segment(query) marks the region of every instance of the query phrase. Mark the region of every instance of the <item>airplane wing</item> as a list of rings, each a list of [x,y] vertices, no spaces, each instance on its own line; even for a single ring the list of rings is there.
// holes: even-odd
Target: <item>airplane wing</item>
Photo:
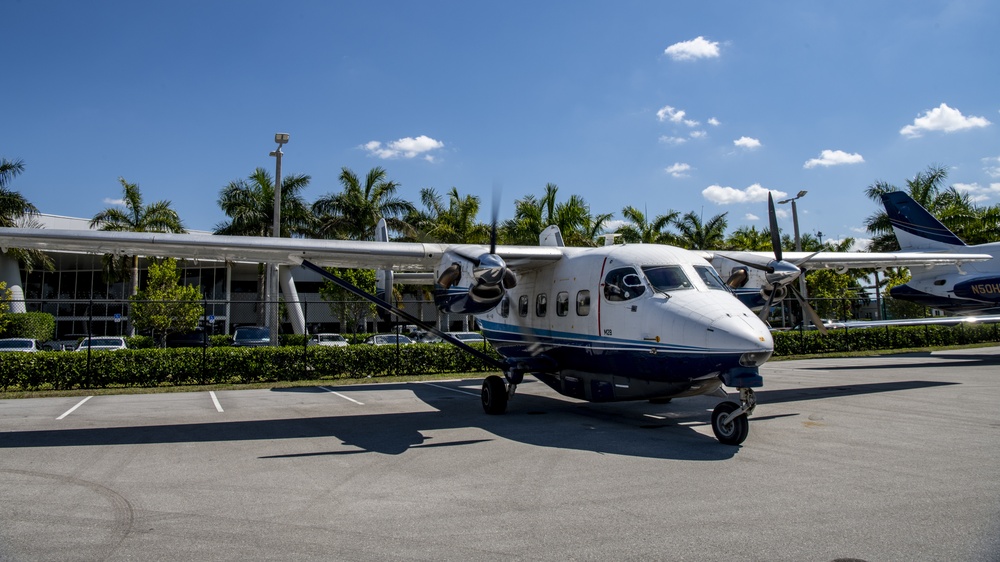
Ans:
[[[991,260],[992,256],[988,254],[913,252],[889,252],[877,253],[855,252],[783,252],[783,259],[796,265],[802,270],[819,269],[839,269],[904,267],[946,265]],[[699,255],[710,261],[716,258],[726,258],[731,255],[737,257],[748,254],[755,256],[763,260],[774,259],[772,252],[738,252],[716,251],[697,251]]]
[[[19,248],[56,252],[71,252],[132,255],[260,263],[300,264],[304,260],[330,267],[379,268],[413,272],[434,270],[444,252],[453,251],[468,255],[480,255],[490,251],[487,245],[469,245],[335,240],[208,235],[204,234],[176,234],[44,229],[0,228],[0,249]],[[559,247],[497,246],[496,251],[513,270],[525,270],[558,260],[563,256]]]

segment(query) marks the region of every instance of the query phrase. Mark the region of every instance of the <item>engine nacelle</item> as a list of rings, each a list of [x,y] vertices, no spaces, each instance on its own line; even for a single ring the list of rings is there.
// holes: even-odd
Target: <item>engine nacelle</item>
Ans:
[[[476,314],[489,311],[500,303],[508,288],[512,288],[517,283],[514,274],[508,270],[503,260],[495,254],[484,253],[475,260],[454,252],[445,252],[435,272],[434,297],[436,306],[443,312],[459,314]]]
[[[772,305],[779,303],[787,297],[788,290],[786,285],[780,285],[776,287],[762,287],[760,293],[762,297],[766,300],[770,297],[771,299]],[[773,293],[773,297],[769,296]]]

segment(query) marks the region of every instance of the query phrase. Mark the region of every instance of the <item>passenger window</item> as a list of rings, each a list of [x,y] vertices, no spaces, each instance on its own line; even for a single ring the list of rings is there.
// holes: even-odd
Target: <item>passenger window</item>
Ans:
[[[576,304],[576,312],[578,316],[585,316],[589,315],[590,307],[590,294],[589,290],[582,290],[577,293]]]
[[[640,296],[644,293],[645,288],[640,277],[634,268],[628,267],[615,269],[611,271],[606,275],[604,283],[604,294],[606,299],[610,301],[626,301]]]
[[[504,318],[508,318],[510,311],[510,301],[509,296],[505,295],[501,301],[500,308],[500,315]]]
[[[536,296],[535,313],[537,317],[545,317],[547,310],[547,295],[543,293]]]
[[[568,302],[569,300],[568,292],[561,292],[557,294],[556,311],[557,316],[565,316],[568,314],[569,304]]]
[[[528,313],[528,295],[523,295],[519,297],[518,310],[518,314],[522,317],[526,317]]]

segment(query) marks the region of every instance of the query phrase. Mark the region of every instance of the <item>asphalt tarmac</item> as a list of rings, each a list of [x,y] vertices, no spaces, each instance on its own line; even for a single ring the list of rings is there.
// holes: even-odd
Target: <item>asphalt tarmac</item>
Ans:
[[[668,404],[635,403],[591,404],[562,398],[532,378],[520,386],[506,416],[485,416],[478,399],[480,380],[289,389],[0,400],[0,560],[795,560],[1000,560],[1000,347],[918,354],[773,362],[761,369],[765,380],[747,440],[740,448],[717,443],[707,422],[717,398],[678,399]]]

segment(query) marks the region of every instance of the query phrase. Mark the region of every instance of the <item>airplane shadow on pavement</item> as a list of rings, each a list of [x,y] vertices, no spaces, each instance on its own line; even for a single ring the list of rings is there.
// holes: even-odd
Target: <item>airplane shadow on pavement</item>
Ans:
[[[334,438],[338,442],[318,441],[315,449],[306,451],[269,455],[264,444],[247,450],[258,458],[269,459],[371,453],[398,455],[414,449],[473,446],[500,438],[532,446],[659,459],[715,461],[733,458],[740,448],[718,444],[707,425],[716,398],[705,397],[677,400],[667,405],[633,402],[594,404],[519,392],[505,416],[488,416],[482,412],[478,397],[448,396],[423,384],[379,384],[379,389],[410,390],[438,411],[333,415],[327,416],[112,427],[14,431],[0,433],[0,449],[215,442],[264,442],[276,440]],[[775,403],[938,386],[951,383],[909,381],[757,392],[759,403]],[[426,431],[479,428],[486,434],[452,441],[438,441]],[[318,388],[307,387],[294,389],[276,389],[276,392],[326,392]],[[355,390],[371,391],[370,387],[338,387],[338,392],[348,395]]]

